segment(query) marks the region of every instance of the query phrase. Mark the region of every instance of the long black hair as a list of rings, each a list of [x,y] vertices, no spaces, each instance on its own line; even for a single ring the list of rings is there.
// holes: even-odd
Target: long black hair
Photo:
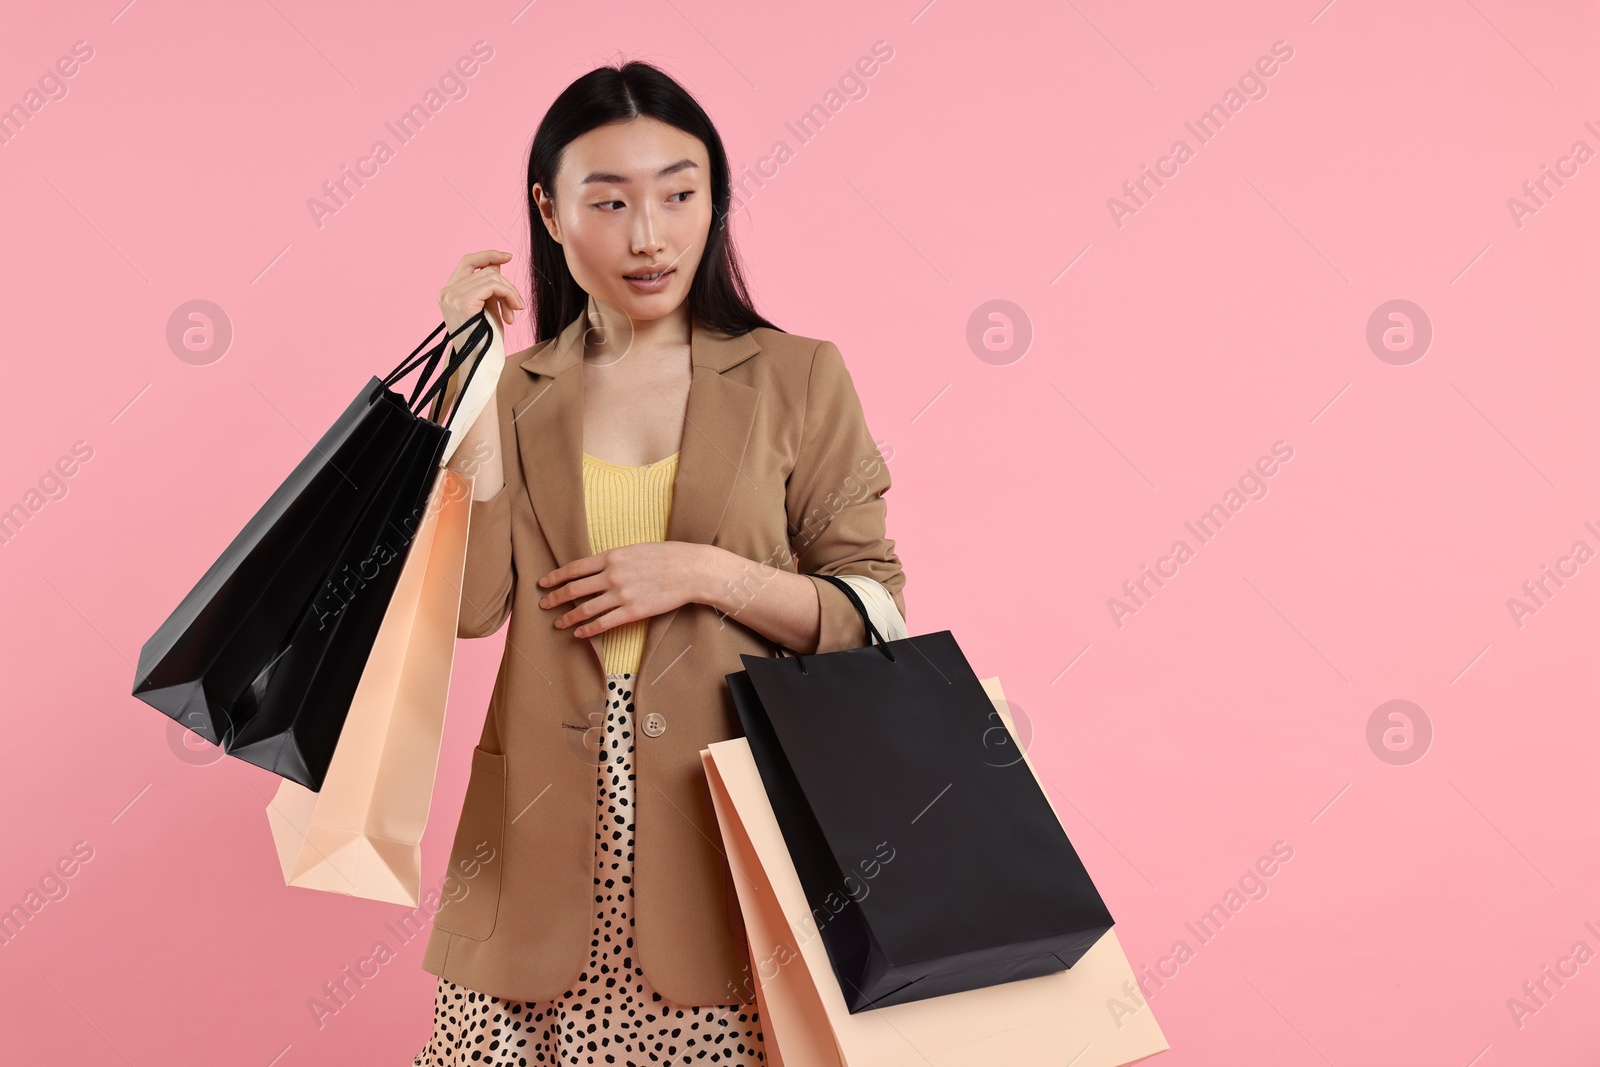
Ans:
[[[679,83],[658,68],[638,60],[620,65],[597,68],[575,80],[557,97],[541,121],[531,145],[524,188],[527,197],[531,252],[529,259],[537,343],[554,336],[583,311],[589,298],[570,272],[562,249],[545,227],[531,189],[536,182],[553,196],[555,175],[567,144],[585,133],[608,123],[648,116],[689,133],[705,145],[710,162],[713,212],[707,243],[687,297],[690,315],[709,328],[735,336],[760,326],[778,329],[752,307],[729,230],[731,174],[723,142],[705,111]]]

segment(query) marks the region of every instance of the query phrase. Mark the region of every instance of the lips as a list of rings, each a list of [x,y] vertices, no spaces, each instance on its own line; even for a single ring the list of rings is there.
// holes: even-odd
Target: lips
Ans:
[[[656,271],[650,271],[638,274],[629,275],[623,276],[630,280],[643,281],[654,280],[656,276],[672,273],[676,268],[666,268]]]

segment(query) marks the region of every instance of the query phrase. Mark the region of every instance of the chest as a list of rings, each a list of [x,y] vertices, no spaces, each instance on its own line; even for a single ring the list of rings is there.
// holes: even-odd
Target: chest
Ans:
[[[586,363],[582,369],[583,397],[583,451],[621,466],[641,466],[654,463],[682,449],[686,411],[691,383],[691,367],[687,348],[682,353],[629,363],[627,355],[604,363]]]

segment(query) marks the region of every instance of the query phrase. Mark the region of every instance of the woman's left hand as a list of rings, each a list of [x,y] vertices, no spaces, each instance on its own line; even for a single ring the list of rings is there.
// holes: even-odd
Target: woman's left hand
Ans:
[[[706,587],[714,561],[710,554],[723,551],[707,544],[675,541],[660,541],[621,546],[571,562],[540,577],[539,585],[548,590],[538,603],[548,609],[582,598],[589,598],[555,620],[556,627],[573,627],[575,637],[588,638],[625,623],[662,614],[693,601]]]

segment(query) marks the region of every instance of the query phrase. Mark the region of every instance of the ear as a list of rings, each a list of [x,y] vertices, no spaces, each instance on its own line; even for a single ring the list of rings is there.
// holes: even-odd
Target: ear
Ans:
[[[541,183],[535,183],[531,188],[530,192],[539,210],[541,220],[553,240],[558,244],[562,244],[559,223],[554,199],[546,193]]]

